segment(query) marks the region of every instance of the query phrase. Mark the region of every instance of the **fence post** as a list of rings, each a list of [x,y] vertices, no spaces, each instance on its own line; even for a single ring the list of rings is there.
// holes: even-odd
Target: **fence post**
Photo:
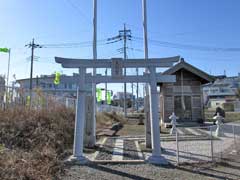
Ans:
[[[212,131],[212,127],[210,127],[210,134],[211,138],[210,136],[211,148],[211,155],[212,163],[214,161],[213,152],[213,138]]]
[[[176,128],[176,155],[177,161],[177,165],[179,165],[179,150],[178,137],[178,132]]]
[[[234,152],[237,152],[237,148],[236,139],[235,131],[235,127],[236,126],[232,125],[233,136],[234,140]]]

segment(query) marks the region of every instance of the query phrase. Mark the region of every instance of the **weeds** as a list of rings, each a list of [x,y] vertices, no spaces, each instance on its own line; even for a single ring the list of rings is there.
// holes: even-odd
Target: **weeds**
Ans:
[[[72,148],[74,124],[74,111],[63,107],[59,107],[55,109],[47,110],[48,109],[36,110],[30,110],[27,108],[19,108],[11,109],[4,111],[0,111],[0,145],[5,148],[0,153],[0,175],[1,179],[37,179],[58,179],[64,168],[62,161],[68,153],[67,150]]]
[[[73,109],[68,109],[62,106],[51,106],[47,109],[31,109],[21,106],[20,107],[4,110],[6,111],[0,110],[0,174],[1,180],[46,180],[59,179],[64,173],[64,167],[63,160],[72,153],[75,114]],[[113,123],[118,122],[124,123],[125,119],[115,113],[97,113],[97,130],[111,126]]]

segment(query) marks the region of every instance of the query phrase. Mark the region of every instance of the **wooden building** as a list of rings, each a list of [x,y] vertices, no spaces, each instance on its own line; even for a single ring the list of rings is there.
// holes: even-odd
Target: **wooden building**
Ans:
[[[204,84],[214,81],[214,78],[206,73],[187,63],[183,60],[182,60],[174,66],[162,73],[168,75],[176,75],[176,83],[166,83],[158,84],[160,87],[160,101],[161,123],[170,123],[169,116],[174,112],[179,117],[178,122],[190,123],[194,122],[198,122],[200,123],[204,121],[204,114],[202,86]]]

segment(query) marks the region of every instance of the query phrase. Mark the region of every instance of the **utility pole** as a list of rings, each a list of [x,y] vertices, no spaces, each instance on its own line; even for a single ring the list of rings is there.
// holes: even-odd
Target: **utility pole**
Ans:
[[[136,94],[136,109],[138,113],[139,110],[139,85],[137,81]],[[136,68],[136,73],[138,77],[138,68]]]
[[[97,0],[93,0],[93,50],[93,60],[96,61],[97,59]],[[96,141],[96,83],[93,83],[92,86],[93,105],[93,111],[92,128],[93,130],[91,138],[91,146],[93,147],[95,145]],[[93,76],[96,76],[96,68],[93,68]]]
[[[151,129],[152,127],[150,119],[150,99],[149,84],[146,84],[145,87],[145,95],[144,99],[145,99],[144,103],[145,121],[146,144],[147,149],[152,147],[151,136],[152,131]],[[142,0],[143,14],[143,29],[144,47],[144,52],[145,60],[148,60],[148,36],[147,29],[147,5],[146,0]],[[145,70],[145,73],[149,73],[149,69],[147,67]]]
[[[11,49],[9,49],[8,52],[8,64],[7,79],[7,92],[6,101],[7,107],[9,104],[9,98],[10,90],[9,83],[9,79],[10,65],[11,51]]]
[[[124,58],[125,61],[127,58],[127,40],[131,40],[131,30],[127,29],[126,30],[126,26],[124,23],[124,28],[123,30],[119,30],[119,34],[117,36],[110,38],[108,38],[108,41],[112,41],[108,43],[114,43],[120,41],[124,40],[123,41],[123,48],[120,48],[120,52],[121,51],[123,50]],[[127,117],[127,103],[126,98],[127,100],[126,89],[126,81],[124,84],[124,116]],[[126,76],[126,68],[124,68],[124,76]]]
[[[25,47],[31,48],[31,61],[30,76],[30,84],[29,88],[30,98],[30,108],[32,104],[32,83],[33,67],[34,53],[34,49],[37,48],[42,48],[42,46],[38,44],[35,44],[34,39],[33,37],[32,42],[28,43],[30,44],[25,45]]]
[[[132,111],[134,107],[134,95],[133,97],[134,91],[134,86],[133,88],[134,84],[132,82],[132,88],[131,86],[132,90]]]
[[[11,51],[11,49],[9,49],[8,52],[8,65],[7,78],[7,91],[8,93],[9,85],[9,79],[10,65]]]
[[[127,58],[126,47],[126,41],[127,43],[126,34],[126,27],[124,23],[124,30],[119,32],[122,33],[123,33],[124,43],[124,60],[125,62]],[[127,117],[127,105],[126,98],[127,100],[126,91],[126,82],[124,82],[124,116]],[[126,76],[126,68],[124,68],[124,76]]]

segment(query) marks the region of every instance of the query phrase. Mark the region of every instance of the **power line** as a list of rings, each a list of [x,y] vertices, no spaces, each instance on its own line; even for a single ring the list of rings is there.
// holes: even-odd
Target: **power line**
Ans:
[[[93,42],[91,41],[85,41],[81,42],[75,42],[61,43],[46,44],[43,44],[43,46],[69,46],[74,45],[72,46],[77,45],[81,45],[90,44]],[[107,41],[107,39],[103,39],[96,41],[99,42],[99,43]]]
[[[165,47],[180,49],[184,49],[195,50],[202,51],[219,52],[240,52],[240,48],[236,47],[230,47],[226,48],[220,47],[216,47],[202,46],[186,44],[174,43],[166,41],[162,41],[149,39],[149,43],[150,41],[151,45]],[[132,37],[133,39],[133,41],[143,41],[143,39],[139,37]]]
[[[92,45],[92,41],[86,41],[84,42],[77,42],[61,43],[46,44],[42,44],[42,48],[72,48],[87,47],[91,47]],[[106,39],[101,39],[103,40],[99,40],[97,41],[99,46],[103,46],[109,44],[105,42],[108,40]]]
[[[85,18],[85,20],[88,24],[88,25],[92,26],[92,19],[88,18],[82,11],[79,7],[80,6],[78,6],[71,0],[63,0],[68,4],[78,13],[83,17]],[[100,30],[101,33],[105,35],[106,35],[105,32],[104,32]]]
[[[131,30],[127,29],[126,28],[125,24],[124,23],[124,28],[123,30],[119,30],[119,34],[118,35],[107,39],[108,42],[105,44],[111,44],[116,43],[122,41],[123,41],[123,46],[124,47],[120,48],[124,54],[124,58],[125,60],[127,55],[126,50],[128,49],[127,44],[127,40],[131,40],[132,36],[131,34]],[[117,50],[119,50],[118,48]]]
[[[83,17],[84,17],[86,22],[90,25],[91,25],[91,20],[82,12],[78,6],[74,4],[71,0],[63,0],[70,5],[73,9]]]
[[[152,34],[156,34],[158,35],[160,34],[165,36],[169,36],[174,37],[172,36],[176,37],[175,36],[192,35],[193,33],[195,34],[199,32],[187,31],[183,32],[169,33],[163,33],[159,31],[149,31],[148,29],[148,32]],[[131,24],[126,24],[129,26],[134,29],[138,32],[142,32],[143,31],[142,28],[140,28],[136,26]]]
[[[127,58],[127,40],[131,40],[132,36],[131,34],[131,30],[130,29],[126,29],[126,25],[124,23],[124,28],[123,30],[119,30],[118,35],[115,36],[107,39],[109,41],[108,44],[117,43],[115,42],[123,41],[123,47],[119,49],[121,50],[119,51],[122,51],[124,55],[124,60],[128,59]],[[127,116],[127,112],[126,107],[127,109],[126,98],[126,83],[124,83],[124,114],[125,118]],[[126,76],[126,68],[124,68],[124,76]]]

